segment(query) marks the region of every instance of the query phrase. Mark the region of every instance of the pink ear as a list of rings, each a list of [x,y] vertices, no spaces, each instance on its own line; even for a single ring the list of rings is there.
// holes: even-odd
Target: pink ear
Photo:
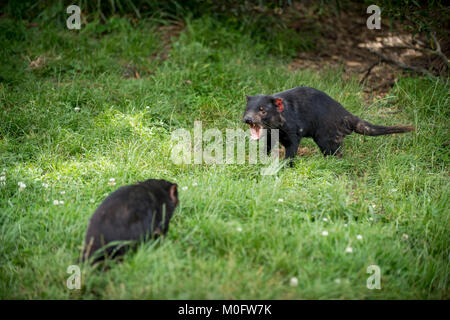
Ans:
[[[170,197],[172,201],[174,204],[178,204],[178,197],[177,188],[177,184],[173,184],[170,188]]]
[[[283,103],[283,99],[281,98],[276,98],[275,101],[275,103],[277,107],[278,112],[280,112],[281,113],[284,109]]]

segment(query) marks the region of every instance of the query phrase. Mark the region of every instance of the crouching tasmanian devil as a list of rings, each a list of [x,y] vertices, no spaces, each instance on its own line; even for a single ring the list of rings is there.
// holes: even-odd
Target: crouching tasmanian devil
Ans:
[[[123,255],[130,247],[134,247],[138,242],[168,233],[169,222],[178,203],[177,185],[165,180],[150,179],[133,185],[123,186],[112,193],[103,201],[94,213],[90,220],[86,235],[82,261],[92,258],[91,264],[102,260],[107,256],[112,258],[119,255]]]
[[[374,125],[351,114],[339,103],[323,92],[309,87],[297,87],[292,89],[271,95],[265,95],[247,96],[247,104],[244,115],[243,121],[250,125],[252,140],[259,140],[261,136],[261,129],[267,129],[267,149],[269,153],[273,145],[270,138],[270,129],[279,129],[279,138],[286,151],[286,158],[290,158],[290,165],[297,152],[300,141],[304,137],[312,137],[325,156],[330,155],[342,156],[341,146],[346,135],[355,132],[363,135],[374,136],[407,132],[415,129],[410,126],[384,126]]]

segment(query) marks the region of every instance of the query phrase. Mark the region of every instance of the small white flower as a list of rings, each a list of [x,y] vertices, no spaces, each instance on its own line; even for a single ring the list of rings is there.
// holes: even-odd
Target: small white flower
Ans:
[[[407,239],[410,237],[406,234],[404,234],[403,233],[402,238],[406,240]]]
[[[192,185],[193,186],[197,186],[199,184],[197,182],[193,182]]]
[[[0,181],[6,181],[6,176],[0,176]]]
[[[108,185],[113,186],[115,186],[116,185],[115,178],[110,178],[108,184]]]
[[[237,227],[237,229],[235,229],[239,232],[242,232],[242,228],[241,227]]]
[[[183,186],[182,189],[184,191],[188,189],[188,187],[187,186]]]
[[[94,203],[96,201],[94,199],[90,199],[90,203]]]
[[[150,109],[150,106],[146,106],[146,109]]]
[[[22,182],[18,182],[19,190],[22,190],[26,188],[26,184]]]
[[[63,195],[67,192],[64,191],[61,191],[60,194]]]
[[[280,210],[275,208],[274,211],[277,212]]]
[[[374,220],[373,217],[370,217],[369,220],[372,221]]]
[[[49,187],[49,184],[45,183],[42,183],[42,187],[47,188]]]
[[[281,198],[280,199],[279,197],[278,202],[283,202],[285,200]]]
[[[322,232],[322,236],[328,236],[328,230],[327,232],[326,230]]]
[[[341,280],[342,279],[338,278],[334,280],[335,283],[340,284],[341,282]]]
[[[59,203],[60,205],[64,204],[64,201],[60,200]]]
[[[81,108],[79,107],[75,107],[74,110],[75,111],[77,112],[81,110]]]
[[[290,286],[295,287],[298,285],[298,279],[296,277],[292,277],[290,280]]]
[[[344,224],[344,227],[348,227],[348,224]]]
[[[53,200],[53,204],[56,205],[60,204],[59,203],[59,201],[57,200]]]
[[[345,250],[346,253],[352,253],[353,251],[354,250],[350,247],[347,247]]]
[[[373,209],[376,209],[376,205],[374,204],[371,205]]]
[[[323,218],[323,221],[326,222],[329,220],[327,218]]]
[[[361,235],[357,235],[357,237],[355,237],[359,240],[362,240],[363,238],[363,236]]]

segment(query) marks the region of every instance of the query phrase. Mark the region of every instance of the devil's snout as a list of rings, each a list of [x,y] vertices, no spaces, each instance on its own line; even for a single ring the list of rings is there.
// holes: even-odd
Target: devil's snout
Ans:
[[[250,116],[244,116],[244,119],[243,119],[245,123],[250,124],[252,124],[253,120],[252,122],[252,117]]]

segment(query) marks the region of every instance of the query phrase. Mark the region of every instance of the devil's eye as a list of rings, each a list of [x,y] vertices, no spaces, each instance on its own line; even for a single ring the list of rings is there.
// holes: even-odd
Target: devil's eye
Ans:
[[[259,109],[260,113],[264,115],[267,113],[263,108],[263,107],[260,106]]]

